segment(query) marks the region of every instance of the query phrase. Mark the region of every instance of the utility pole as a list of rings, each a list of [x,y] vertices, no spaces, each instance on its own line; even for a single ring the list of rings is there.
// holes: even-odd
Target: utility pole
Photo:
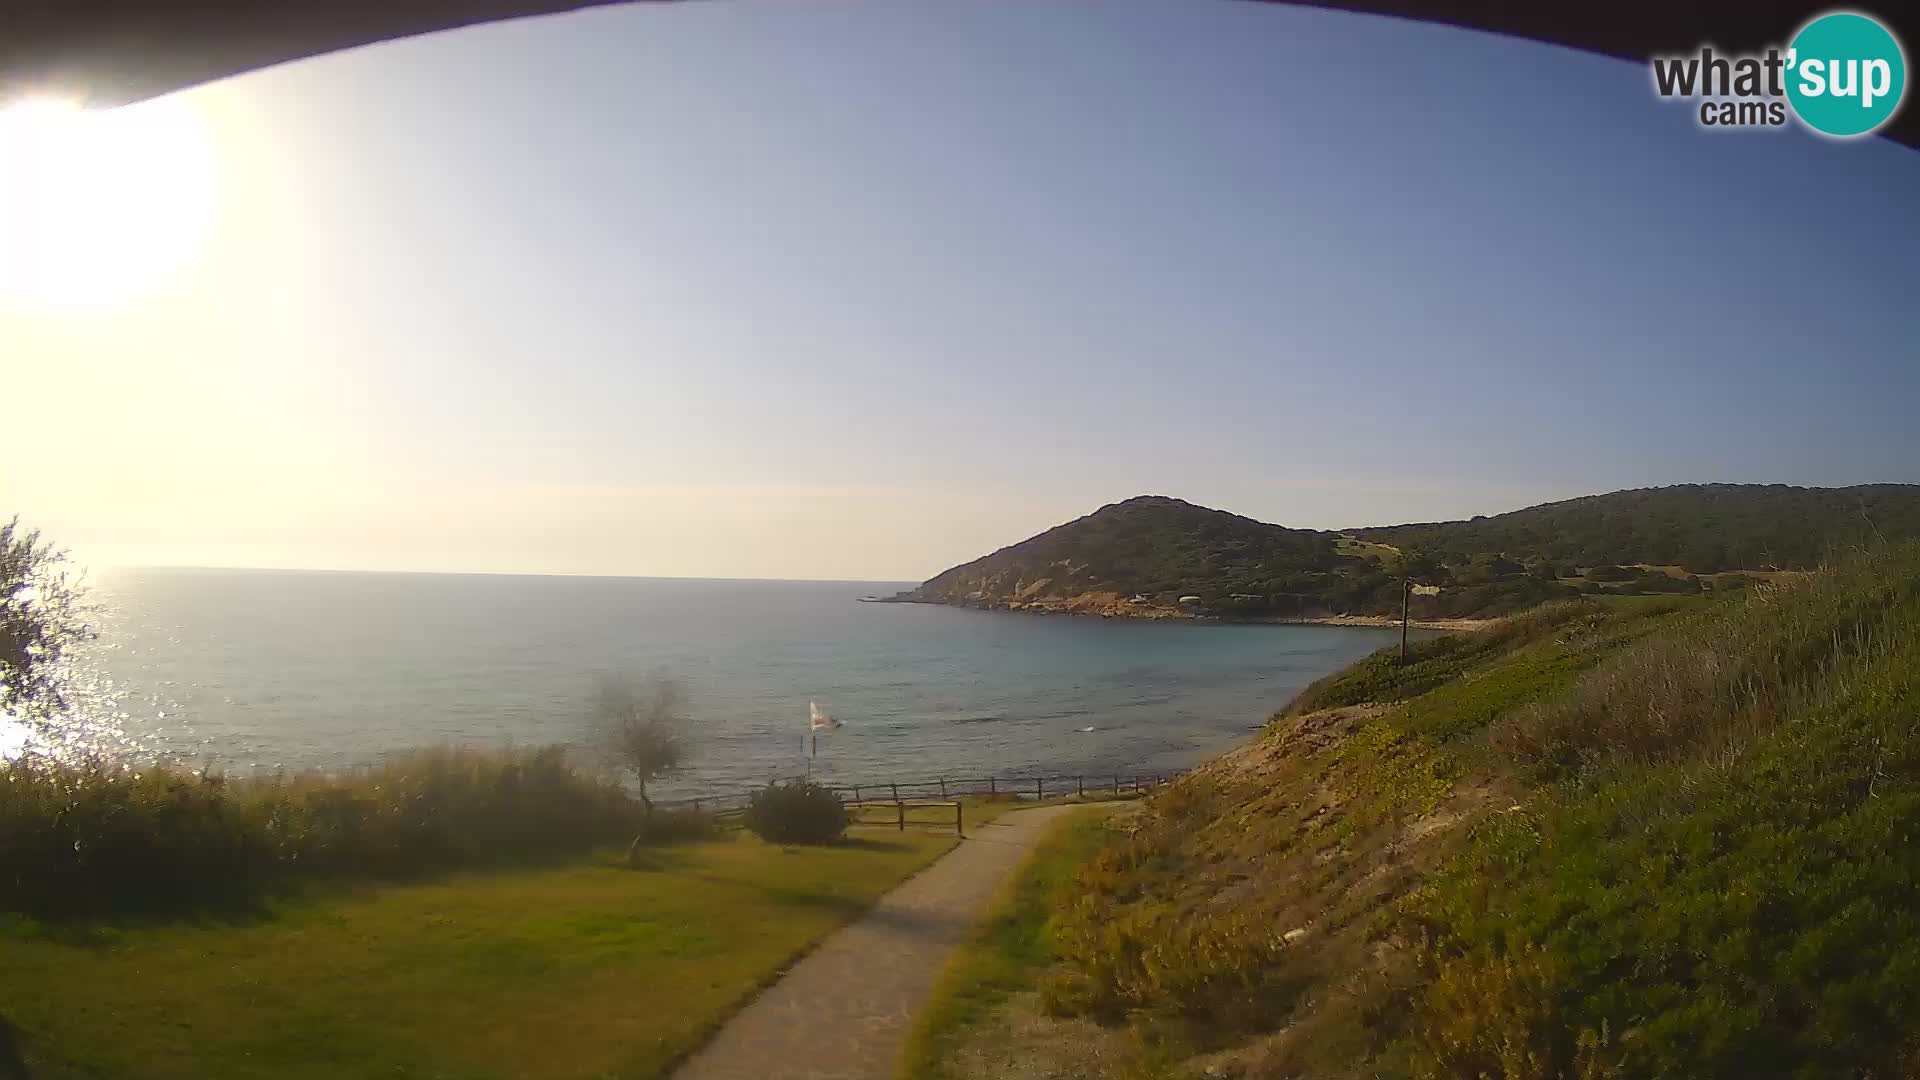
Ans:
[[[1412,586],[1411,577],[1403,578],[1403,598],[1401,628],[1402,632],[1399,657],[1400,662],[1403,666],[1407,662],[1409,605]]]

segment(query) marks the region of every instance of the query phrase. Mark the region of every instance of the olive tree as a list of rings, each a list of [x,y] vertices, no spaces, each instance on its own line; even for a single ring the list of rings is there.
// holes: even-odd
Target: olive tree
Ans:
[[[37,530],[23,529],[16,518],[0,526],[0,716],[11,716],[31,722],[42,722],[65,710],[67,703],[61,678],[61,662],[67,651],[89,635],[80,611],[81,591],[67,564],[65,553],[44,540]]]
[[[611,676],[600,681],[595,703],[595,714],[604,731],[609,752],[616,765],[630,775],[637,786],[639,798],[649,818],[653,808],[647,784],[673,772],[683,763],[687,750],[679,732],[686,693],[679,681],[657,674],[642,680]]]

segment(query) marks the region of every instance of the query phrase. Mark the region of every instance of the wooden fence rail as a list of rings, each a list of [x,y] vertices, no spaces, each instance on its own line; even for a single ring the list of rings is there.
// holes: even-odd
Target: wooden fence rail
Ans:
[[[1171,782],[1184,773],[1177,771],[1103,773],[1102,774],[948,777],[919,780],[823,784],[849,806],[894,805],[959,806],[956,800],[964,795],[1039,801],[1049,797],[1138,794]],[[706,811],[729,815],[744,810],[753,795],[750,791],[655,801],[656,808]]]

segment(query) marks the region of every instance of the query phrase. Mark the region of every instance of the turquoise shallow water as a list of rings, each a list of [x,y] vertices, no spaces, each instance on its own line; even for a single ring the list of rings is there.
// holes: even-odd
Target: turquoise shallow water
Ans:
[[[214,762],[231,770],[368,765],[394,749],[445,742],[484,746],[562,741],[588,753],[597,745],[587,709],[598,675],[666,671],[687,685],[692,763],[673,786],[680,792],[735,790],[801,771],[808,701],[817,699],[847,725],[821,741],[820,771],[843,782],[1044,771],[1059,774],[1184,767],[1245,739],[1300,687],[1392,640],[1393,631],[1326,627],[1157,623],[993,613],[931,606],[855,603],[857,596],[897,591],[906,583],[774,582],[201,570],[116,571],[95,583],[101,636],[88,657],[87,740],[121,754]]]

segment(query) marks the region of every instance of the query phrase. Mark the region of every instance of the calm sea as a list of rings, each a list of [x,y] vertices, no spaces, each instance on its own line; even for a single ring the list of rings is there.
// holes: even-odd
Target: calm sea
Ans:
[[[438,742],[486,746],[559,742],[589,753],[597,744],[588,708],[599,676],[664,672],[685,684],[693,753],[678,792],[736,790],[800,772],[809,700],[827,706],[846,727],[822,739],[817,769],[844,782],[1043,771],[1068,774],[1184,767],[1244,740],[1300,687],[1390,641],[1393,632],[1360,628],[1157,623],[993,613],[932,606],[856,603],[857,596],[892,593],[908,583],[786,582],[211,570],[118,571],[95,581],[100,636],[83,665],[91,675],[86,739],[134,758],[214,762],[230,770],[369,765],[392,751]]]

